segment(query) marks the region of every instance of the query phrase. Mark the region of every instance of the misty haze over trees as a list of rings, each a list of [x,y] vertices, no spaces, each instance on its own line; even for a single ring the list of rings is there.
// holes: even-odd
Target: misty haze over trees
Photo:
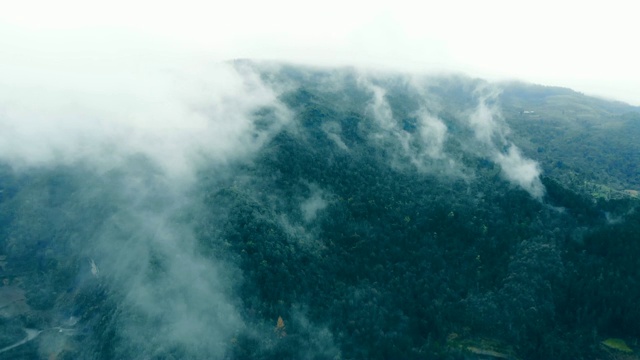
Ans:
[[[640,352],[640,199],[640,108],[589,97],[571,90],[513,82],[493,83],[460,75],[431,76],[341,68],[315,68],[244,60],[214,65],[200,72],[155,78],[153,89],[132,86],[114,99],[84,93],[70,82],[61,102],[41,100],[58,89],[43,89],[39,94],[8,94],[0,106],[0,358],[35,359],[637,359]]]

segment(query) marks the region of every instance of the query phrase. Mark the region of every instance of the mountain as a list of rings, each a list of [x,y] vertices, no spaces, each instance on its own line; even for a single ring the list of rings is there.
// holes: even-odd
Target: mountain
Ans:
[[[229,91],[196,104],[198,127],[145,128],[133,147],[124,135],[82,134],[85,143],[72,136],[53,144],[33,143],[1,157],[0,178],[0,357],[16,359],[212,359],[422,359],[591,359],[638,359],[640,331],[640,251],[639,172],[640,108],[589,97],[571,90],[520,83],[493,83],[460,75],[422,75],[367,71],[353,68],[318,68],[241,60],[228,64],[235,78]],[[51,146],[52,157],[31,156],[44,146]]]

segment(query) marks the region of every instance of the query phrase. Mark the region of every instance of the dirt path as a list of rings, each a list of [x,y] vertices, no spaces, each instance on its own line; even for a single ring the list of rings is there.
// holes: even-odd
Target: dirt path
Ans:
[[[4,348],[0,349],[0,353],[2,353],[24,344],[34,339],[42,332],[41,330],[31,329],[24,329],[27,334],[27,335],[24,339]]]

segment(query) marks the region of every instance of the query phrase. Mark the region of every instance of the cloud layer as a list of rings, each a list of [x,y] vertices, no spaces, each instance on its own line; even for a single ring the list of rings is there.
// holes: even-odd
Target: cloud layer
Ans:
[[[205,167],[221,171],[228,162],[249,157],[292,119],[290,112],[278,99],[278,94],[248,65],[241,62],[206,64],[165,62],[153,65],[133,62],[113,68],[108,65],[74,59],[43,70],[36,66],[5,68],[0,74],[5,76],[0,84],[0,159],[18,170],[46,167],[77,165],[107,179],[90,190],[114,199],[115,209],[101,221],[101,227],[81,247],[87,263],[85,280],[105,283],[121,300],[121,312],[116,324],[124,340],[119,354],[124,358],[130,348],[147,357],[161,356],[179,349],[192,357],[223,357],[233,335],[245,329],[232,284],[241,277],[237,268],[221,259],[204,258],[199,252],[194,226],[188,215],[198,211],[200,204],[192,191],[198,171]],[[422,173],[459,173],[456,161],[445,150],[451,135],[447,123],[436,115],[430,93],[410,78],[403,79],[409,92],[417,94],[400,111],[390,97],[392,91],[384,79],[364,74],[357,79],[358,88],[371,98],[366,105],[367,141],[388,151],[395,167],[410,166]],[[500,165],[505,179],[529,192],[534,198],[541,198],[544,192],[537,163],[523,157],[517,147],[507,140],[508,128],[501,122],[494,94],[478,90],[478,107],[465,120],[486,155]],[[293,238],[312,239],[308,229],[331,203],[330,191],[310,184],[308,197],[299,200],[301,222],[296,224],[283,215],[279,221],[284,231]],[[335,121],[322,124],[320,129],[342,152],[351,153],[342,136],[341,125]]]
[[[89,159],[106,168],[114,166],[131,154],[141,154],[150,158],[172,176],[188,176],[195,163],[208,156],[217,161],[251,152],[263,142],[267,133],[281,125],[286,119],[286,109],[277,102],[273,91],[263,85],[257,76],[247,69],[234,68],[228,64],[192,65],[183,64],[181,70],[162,68],[116,70],[103,72],[98,69],[73,70],[62,67],[59,72],[33,83],[29,81],[17,82],[15,87],[0,86],[0,95],[3,100],[0,104],[0,158],[18,166],[34,166],[48,164],[68,164]],[[253,113],[265,109],[267,128],[255,129]],[[27,79],[32,74],[21,74]]]
[[[395,166],[407,160],[420,171],[434,171],[442,168],[434,165],[434,161],[440,161],[448,158],[444,152],[444,146],[448,136],[448,129],[444,122],[430,112],[426,105],[429,100],[429,95],[425,94],[422,89],[408,79],[407,84],[413,91],[419,95],[418,108],[407,114],[407,119],[400,119],[393,111],[387,99],[387,90],[374,82],[372,78],[362,75],[359,79],[359,85],[372,95],[367,110],[377,125],[371,136],[373,141],[395,150],[399,145],[400,151],[395,153],[398,157]],[[450,161],[447,166],[454,166]]]
[[[533,197],[541,200],[545,193],[544,187],[540,179],[541,169],[535,161],[525,158],[516,145],[507,139],[509,131],[507,126],[502,120],[499,108],[496,104],[496,99],[498,94],[495,90],[480,86],[476,91],[479,95],[478,104],[474,112],[468,117],[469,125],[474,131],[476,139],[483,145],[491,159],[500,165],[504,178],[527,191]]]
[[[110,199],[114,210],[100,221],[101,227],[77,249],[92,266],[82,278],[107,285],[120,301],[116,328],[122,341],[116,351],[123,358],[130,357],[129,348],[142,357],[153,357],[177,351],[196,358],[223,357],[231,338],[244,327],[231,286],[239,279],[236,267],[219,259],[205,258],[199,252],[192,222],[184,218],[186,214],[197,212],[199,201],[191,191],[198,170],[204,168],[223,168],[227,162],[250,156],[289,120],[288,110],[277,99],[277,94],[263,83],[253,71],[238,64],[223,63],[203,64],[172,62],[141,64],[130,62],[114,68],[89,61],[66,59],[71,61],[46,67],[14,65],[0,70],[0,132],[0,161],[9,164],[17,171],[75,165],[104,178],[104,182],[87,184],[87,193]]]
[[[435,114],[440,109],[450,107],[449,104],[436,104],[440,101],[456,103],[454,98],[439,99],[436,95],[428,91],[428,81],[419,77],[404,79],[405,85],[410,88],[413,95],[418,95],[417,110],[409,110],[409,114],[395,114],[388,100],[387,89],[377,83],[374,77],[361,75],[358,84],[370,94],[370,100],[367,110],[377,125],[372,132],[371,139],[375,144],[392,150],[394,166],[410,163],[419,171],[435,173],[445,173],[461,175],[460,166],[456,161],[457,156],[446,152],[446,144],[451,135],[448,126],[460,126],[471,131],[473,139],[465,140],[460,128],[453,137],[463,142],[462,147],[469,151],[477,152],[475,156],[487,157],[499,165],[506,180],[525,190],[534,198],[540,199],[544,196],[545,190],[540,179],[541,169],[535,161],[525,158],[515,144],[507,138],[510,130],[502,118],[498,102],[499,91],[483,83],[478,84],[472,92],[472,99],[478,103],[472,110],[453,109],[462,120],[459,124],[447,124]],[[403,98],[405,108],[412,109],[417,105],[410,105],[413,99]]]

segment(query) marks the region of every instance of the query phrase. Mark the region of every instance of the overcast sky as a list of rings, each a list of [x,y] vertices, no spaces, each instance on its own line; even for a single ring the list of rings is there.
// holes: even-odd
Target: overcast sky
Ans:
[[[640,106],[640,51],[638,45],[638,17],[640,6],[633,1],[495,1],[409,1],[389,0],[384,2],[335,0],[315,1],[203,1],[183,0],[170,3],[159,1],[22,1],[4,2],[0,13],[0,84],[4,87],[36,86],[43,81],[55,81],[60,77],[92,78],[98,72],[116,75],[123,69],[129,74],[160,64],[187,64],[194,61],[246,58],[281,60],[324,65],[363,65],[413,71],[461,71],[470,75],[493,79],[519,79],[541,84],[570,87],[582,92],[621,100]]]

